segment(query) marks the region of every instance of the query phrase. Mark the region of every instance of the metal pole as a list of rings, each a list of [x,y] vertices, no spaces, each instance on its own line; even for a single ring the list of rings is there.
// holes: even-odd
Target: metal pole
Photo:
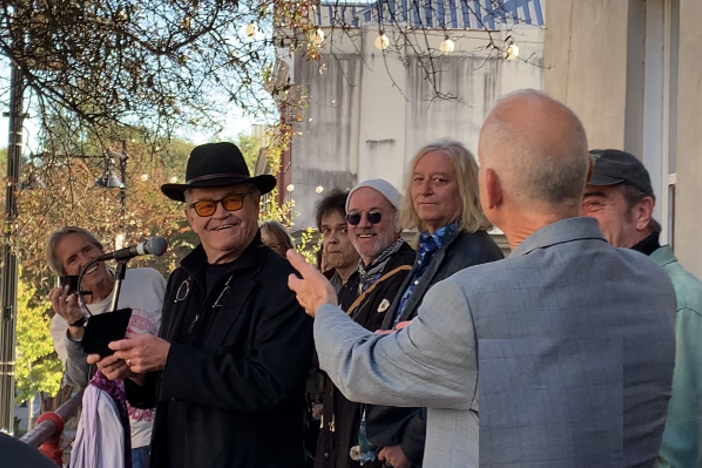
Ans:
[[[126,177],[127,177],[126,170],[126,166],[128,158],[127,153],[127,147],[126,140],[123,139],[121,142],[121,150],[122,156],[118,159],[120,159],[120,174],[122,185],[120,188],[121,220],[121,229],[126,238]]]
[[[11,80],[9,142],[7,154],[7,170],[5,212],[5,223],[3,235],[2,296],[0,315],[0,427],[10,434],[14,433],[14,408],[15,386],[14,377],[15,359],[18,268],[17,258],[13,250],[12,243],[16,230],[17,205],[16,200],[23,142],[22,132],[24,115],[23,110],[24,78],[21,69],[15,64],[11,64]]]

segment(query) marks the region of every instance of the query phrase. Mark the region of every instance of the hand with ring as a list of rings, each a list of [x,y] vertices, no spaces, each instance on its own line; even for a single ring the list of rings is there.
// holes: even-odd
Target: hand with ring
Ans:
[[[96,364],[97,366],[108,379],[113,380],[121,380],[133,377],[133,373],[131,370],[128,362],[113,355],[107,356],[105,358],[101,358],[99,354],[92,354],[88,356],[87,361],[90,364]]]

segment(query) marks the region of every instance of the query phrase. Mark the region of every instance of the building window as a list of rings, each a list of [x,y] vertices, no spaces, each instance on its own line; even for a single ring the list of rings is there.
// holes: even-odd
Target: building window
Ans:
[[[645,81],[644,108],[643,161],[649,172],[657,199],[654,217],[659,220],[662,227],[660,243],[673,245],[675,220],[675,183],[676,179],[678,71],[679,13],[679,0],[647,0],[646,5]]]
[[[678,70],[679,28],[679,0],[665,0],[664,21],[665,38],[664,51],[664,113],[665,145],[663,153],[664,162],[663,166],[664,170],[663,179],[665,184],[661,193],[665,194],[665,199],[661,200],[664,208],[662,219],[665,224],[666,230],[663,241],[669,243],[674,249],[675,205],[677,141]]]

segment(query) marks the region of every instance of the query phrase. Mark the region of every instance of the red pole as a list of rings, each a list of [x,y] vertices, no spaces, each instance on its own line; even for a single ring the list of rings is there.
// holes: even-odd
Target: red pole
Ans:
[[[37,424],[43,421],[51,421],[55,424],[55,429],[51,436],[47,438],[45,442],[39,447],[39,452],[41,453],[53,461],[60,467],[63,465],[63,451],[60,447],[60,442],[62,434],[63,434],[64,422],[63,418],[57,414],[52,412],[42,414],[38,419]]]

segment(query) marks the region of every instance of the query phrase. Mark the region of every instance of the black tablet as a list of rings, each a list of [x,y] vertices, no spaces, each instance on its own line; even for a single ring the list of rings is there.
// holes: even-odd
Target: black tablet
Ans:
[[[89,354],[98,354],[102,357],[109,356],[115,352],[107,347],[110,342],[124,339],[132,311],[131,307],[112,312],[91,316],[88,320],[82,340],[82,346],[84,351]]]

